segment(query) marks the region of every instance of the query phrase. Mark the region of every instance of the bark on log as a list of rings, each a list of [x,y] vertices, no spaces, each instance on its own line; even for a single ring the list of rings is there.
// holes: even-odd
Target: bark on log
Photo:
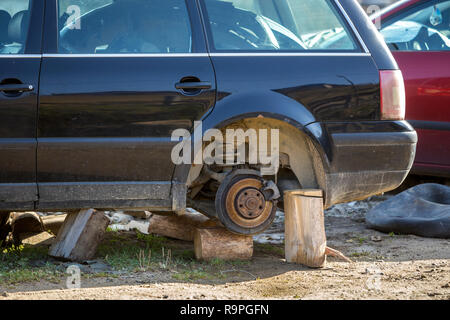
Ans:
[[[98,246],[104,236],[106,229],[109,224],[110,220],[105,216],[103,212],[97,211],[93,209],[82,210],[78,213],[72,213],[68,214],[62,226],[55,242],[51,247],[49,251],[49,255],[59,259],[82,262],[92,259],[95,255]]]
[[[200,228],[195,231],[194,239],[195,257],[199,260],[210,260],[216,258],[227,260],[248,260],[252,258],[253,252],[253,237],[251,236],[239,235],[232,233],[224,228]]]
[[[194,241],[194,233],[197,228],[214,227],[218,226],[219,222],[211,219],[201,214],[195,214],[186,212],[183,216],[179,216],[175,214],[165,215],[159,215],[153,214],[150,221],[148,232],[152,234],[156,234],[180,240],[189,241]]]
[[[312,268],[319,268],[324,266],[326,262],[326,236],[324,223],[323,204],[323,194],[321,190],[296,190],[292,191],[286,191],[284,195],[285,207],[285,254],[287,262],[302,264]]]

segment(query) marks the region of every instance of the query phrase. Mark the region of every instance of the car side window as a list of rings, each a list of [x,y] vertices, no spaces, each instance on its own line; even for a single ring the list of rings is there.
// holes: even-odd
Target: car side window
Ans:
[[[330,0],[287,0],[283,1],[273,0],[204,0],[206,10],[209,22],[214,48],[218,51],[289,51],[353,51],[360,50],[337,9]]]
[[[153,53],[190,53],[192,46],[192,35],[188,13],[185,0],[59,0],[59,31],[58,52],[66,54],[102,54]]]
[[[30,0],[2,0],[0,3],[0,54],[19,54],[24,53],[26,41],[28,36],[28,32],[30,16]]]
[[[407,15],[398,19],[381,29],[381,32],[391,50],[408,51],[450,51],[450,1],[443,1],[424,7],[417,7],[408,12]]]

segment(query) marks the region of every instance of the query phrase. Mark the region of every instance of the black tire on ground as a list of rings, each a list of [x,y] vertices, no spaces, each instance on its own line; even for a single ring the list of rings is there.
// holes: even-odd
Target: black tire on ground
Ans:
[[[216,194],[215,204],[217,215],[222,224],[230,231],[237,234],[248,235],[252,235],[260,233],[267,229],[273,222],[276,215],[277,205],[276,201],[266,201],[265,198],[261,198],[262,193],[261,188],[263,184],[263,180],[257,173],[250,170],[236,170],[228,175],[221,184]],[[253,198],[245,199],[248,203],[258,203],[254,212],[251,205],[247,208],[248,214],[242,214],[242,209],[238,208],[238,200],[243,198],[246,191],[254,194]],[[255,212],[256,212],[254,219],[250,216]],[[248,186],[244,185],[247,181]],[[241,188],[238,184],[242,184]]]

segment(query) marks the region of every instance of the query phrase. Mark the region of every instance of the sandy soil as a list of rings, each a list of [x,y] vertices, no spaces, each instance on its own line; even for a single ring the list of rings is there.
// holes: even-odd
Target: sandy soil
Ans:
[[[325,268],[316,270],[286,263],[281,253],[256,249],[254,257],[250,264],[223,271],[228,275],[225,279],[199,280],[193,282],[174,280],[170,271],[145,272],[126,274],[116,277],[107,277],[88,279],[82,279],[81,289],[65,289],[65,279],[58,284],[44,282],[24,284],[6,288],[0,287],[0,299],[445,299],[450,300],[450,240],[430,239],[405,235],[389,235],[366,229],[364,221],[364,214],[374,203],[358,202],[327,211],[326,222],[328,245],[341,251],[353,260],[353,263],[342,262],[329,257]],[[273,236],[260,237],[258,241],[276,243],[282,240],[282,215],[271,230]]]

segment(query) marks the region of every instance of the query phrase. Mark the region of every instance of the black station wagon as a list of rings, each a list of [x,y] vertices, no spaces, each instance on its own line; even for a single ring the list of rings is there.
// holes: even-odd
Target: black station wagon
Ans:
[[[232,232],[252,235],[266,229],[273,220],[278,206],[282,206],[284,189],[323,189],[325,208],[337,203],[360,199],[396,188],[408,174],[414,159],[417,137],[412,127],[404,120],[405,104],[403,79],[396,63],[377,31],[355,0],[0,0],[0,211],[70,211],[86,208],[109,209],[138,209],[183,214],[188,206],[206,215],[217,218]],[[268,175],[263,164],[240,161],[233,163],[195,164],[173,162],[172,153],[181,140],[172,138],[176,129],[194,133],[195,123],[201,123],[201,134],[209,131],[278,129],[279,138],[279,164],[275,172]]]

